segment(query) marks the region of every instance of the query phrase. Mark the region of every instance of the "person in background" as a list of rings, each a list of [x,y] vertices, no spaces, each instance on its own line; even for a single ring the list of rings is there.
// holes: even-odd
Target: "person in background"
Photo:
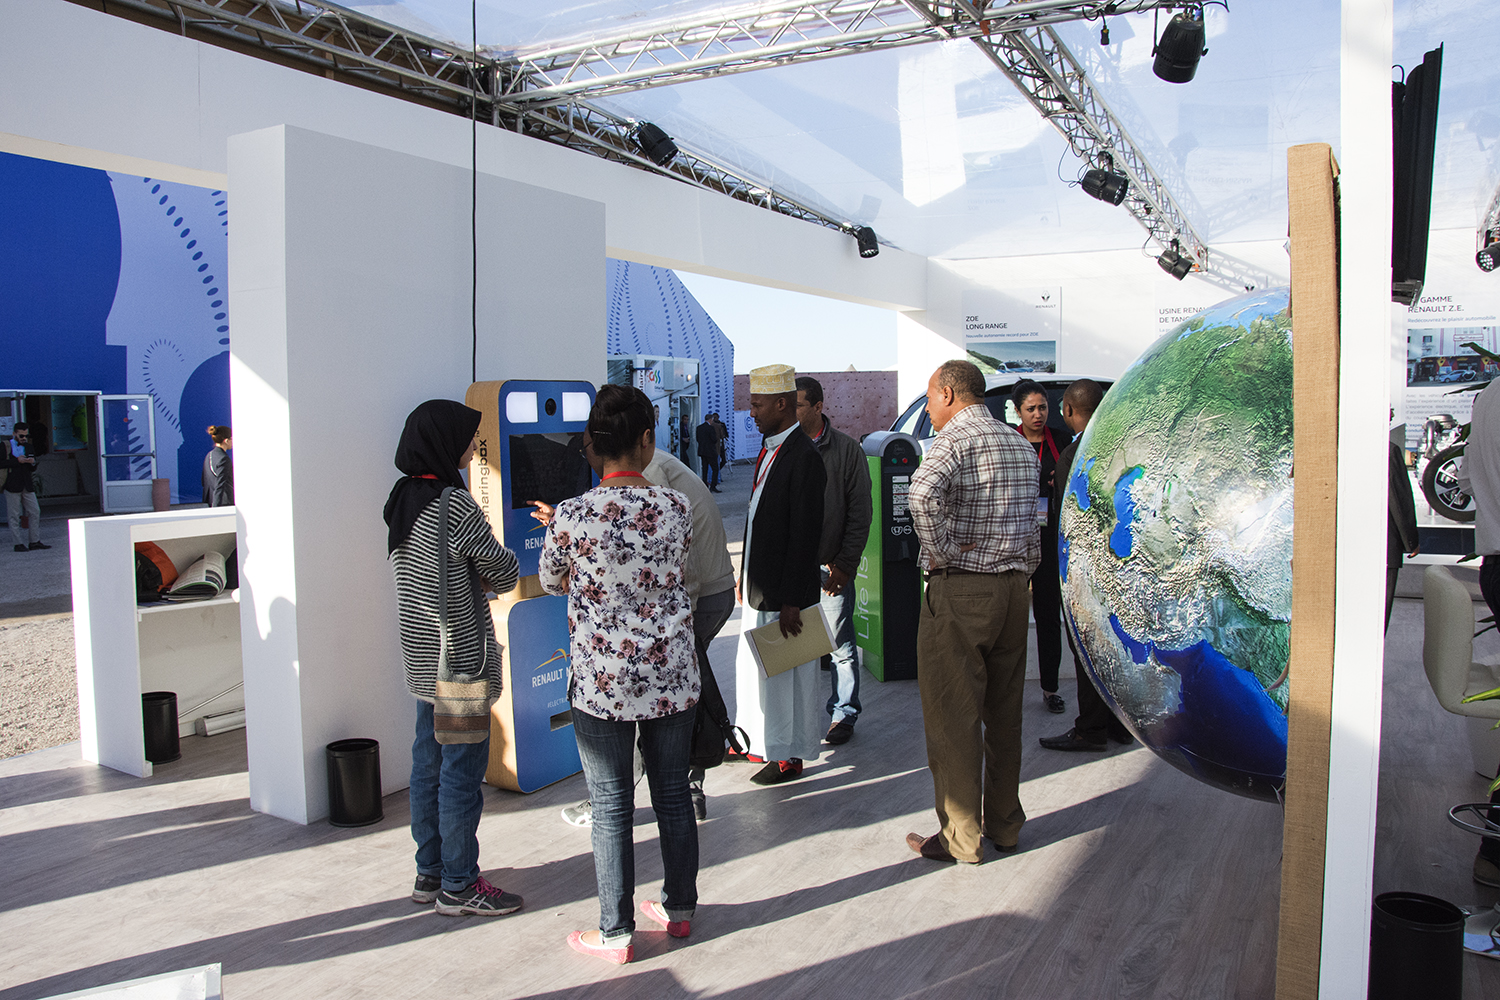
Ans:
[[[1480,570],[1480,589],[1490,612],[1500,620],[1500,379],[1496,379],[1476,395],[1473,405],[1471,428],[1465,449],[1460,484],[1473,498],[1475,507],[1475,552],[1483,557]],[[1500,840],[1483,837],[1471,870],[1474,881],[1487,886],[1500,887]],[[1487,818],[1492,823],[1500,823],[1500,788],[1491,794]]]
[[[1385,629],[1388,631],[1399,574],[1406,556],[1416,556],[1419,552],[1419,539],[1412,486],[1405,459],[1405,451],[1394,442],[1390,442],[1388,469],[1388,520],[1386,598],[1385,605]]]
[[[205,458],[202,470],[203,502],[211,507],[230,506],[235,505],[232,460],[230,453],[232,446],[231,427],[219,425],[210,425],[206,430],[214,443]]]
[[[719,476],[719,436],[713,421],[714,414],[710,413],[696,428],[695,435],[703,483],[713,492],[718,492]]]
[[[708,648],[733,612],[734,604],[734,571],[727,547],[722,514],[704,484],[685,464],[659,448],[641,474],[650,483],[680,492],[687,497],[691,509],[693,543],[688,552],[683,576],[692,605],[695,646],[703,696],[696,711],[700,713],[711,707],[711,697],[722,701],[709,659]],[[703,788],[704,770],[693,767],[689,773],[689,788],[696,820],[707,819],[706,798]],[[563,820],[578,827],[592,824],[592,803],[588,800],[562,809]],[[536,500],[532,502],[539,510],[533,515],[542,521],[551,517],[553,508]],[[590,464],[602,475],[602,463],[592,449],[591,439],[585,445]],[[643,772],[640,756],[637,752],[635,776],[637,783]]]
[[[1014,852],[1026,817],[1019,798],[1021,751],[1021,706],[1025,684],[1027,632],[1027,583],[1039,564],[1036,492],[1039,465],[1033,449],[984,405],[985,378],[973,363],[958,359],[942,364],[929,380],[926,409],[937,434],[912,477],[909,503],[927,577],[917,636],[918,680],[939,831],[928,837],[909,832],[906,844],[931,861],[977,863],[983,860],[983,835],[1002,852]]]
[[[727,466],[730,430],[723,421],[717,410],[712,417],[719,439],[717,454],[718,458],[718,467],[721,479]]]
[[[401,474],[384,507],[389,556],[395,580],[402,653],[408,690],[418,701],[410,783],[411,829],[416,846],[417,874],[411,897],[417,903],[434,903],[437,914],[497,916],[520,910],[523,899],[492,885],[480,874],[477,831],[483,806],[481,785],[489,760],[489,715],[474,715],[462,742],[447,742],[453,738],[445,729],[440,743],[435,717],[440,651],[446,644],[448,668],[457,675],[486,677],[489,705],[501,696],[502,657],[480,581],[499,594],[514,589],[518,579],[517,557],[497,541],[482,510],[465,487],[461,472],[473,456],[481,413],[453,400],[426,400],[406,420],[394,461]],[[440,499],[450,486],[446,548],[440,551]],[[446,600],[448,636],[441,635],[440,618],[445,598],[440,586],[441,560],[448,561]]]
[[[1066,710],[1065,700],[1058,694],[1061,647],[1060,609],[1061,599],[1057,550],[1057,510],[1051,503],[1055,472],[1062,449],[1071,441],[1071,435],[1047,427],[1049,408],[1046,390],[1035,381],[1021,380],[1012,391],[1012,402],[1021,419],[1020,431],[1037,454],[1040,466],[1037,506],[1041,560],[1031,580],[1032,615],[1035,621],[1040,683],[1046,708],[1055,715]]]
[[[3,445],[0,467],[7,471],[3,488],[10,531],[16,553],[52,548],[40,540],[40,510],[35,491],[34,474],[36,459],[31,443],[30,426],[25,422],[18,422],[13,425],[11,440]],[[23,529],[21,522],[24,515],[28,526]]]
[[[1122,745],[1134,741],[1128,729],[1115,716],[1094,686],[1074,645],[1071,627],[1064,631],[1074,661],[1079,713],[1072,729],[1059,736],[1040,738],[1040,745],[1047,749],[1065,751],[1105,751],[1111,738]],[[1055,473],[1052,504],[1060,521],[1074,459],[1083,431],[1103,397],[1103,389],[1092,379],[1079,379],[1070,384],[1060,403],[1061,416],[1076,437],[1060,454]]]
[[[819,603],[819,563],[827,473],[816,448],[796,420],[797,394],[794,369],[787,365],[769,365],[750,372],[750,412],[764,440],[755,464],[743,546],[740,593],[746,610],[741,632],[778,621],[782,636],[797,636],[803,628],[802,610]],[[737,662],[737,720],[758,752],[745,758],[765,765],[751,780],[759,784],[776,784],[801,777],[805,760],[820,754],[824,715],[820,672],[815,659],[768,678],[750,651],[750,639],[742,637]]]
[[[824,739],[829,745],[842,745],[850,740],[861,710],[859,697],[860,669],[855,643],[853,616],[855,599],[853,579],[869,534],[873,511],[871,484],[865,453],[853,438],[836,430],[823,412],[824,393],[820,383],[812,377],[798,377],[796,381],[798,422],[817,448],[827,473],[822,534],[818,555],[822,584],[821,607],[834,633],[835,650],[828,658],[832,691],[826,707],[832,721]]]
[[[645,900],[640,910],[674,937],[687,937],[697,902],[698,840],[688,785],[689,760],[700,681],[684,567],[692,538],[692,513],[685,495],[653,485],[642,474],[656,452],[649,399],[634,387],[606,385],[599,390],[586,427],[592,450],[601,462],[600,485],[549,510],[540,504],[536,514],[548,527],[539,562],[539,581],[548,594],[567,595],[571,642],[570,699],[573,723],[592,806],[591,834],[600,907],[599,929],[570,933],[567,944],[575,950],[621,965],[633,960],[634,780],[632,761],[638,736],[657,824],[664,875],[661,901]]]

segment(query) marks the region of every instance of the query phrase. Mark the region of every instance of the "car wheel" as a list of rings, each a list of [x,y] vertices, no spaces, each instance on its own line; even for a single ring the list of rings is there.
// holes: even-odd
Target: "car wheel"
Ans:
[[[1450,520],[1467,523],[1475,520],[1475,505],[1472,497],[1458,485],[1458,467],[1460,458],[1464,452],[1464,446],[1460,444],[1440,451],[1428,462],[1421,479],[1421,487],[1425,498],[1434,511]]]

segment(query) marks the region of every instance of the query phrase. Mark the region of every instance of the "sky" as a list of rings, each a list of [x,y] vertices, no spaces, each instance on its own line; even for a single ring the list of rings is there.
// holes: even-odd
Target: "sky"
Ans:
[[[735,349],[734,372],[738,375],[768,364],[790,364],[800,372],[844,371],[851,365],[862,371],[893,369],[896,363],[895,312],[811,295],[678,271],[677,276],[730,340]]]

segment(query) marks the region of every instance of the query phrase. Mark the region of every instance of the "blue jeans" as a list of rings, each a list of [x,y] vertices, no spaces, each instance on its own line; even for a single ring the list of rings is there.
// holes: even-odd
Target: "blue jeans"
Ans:
[[[699,863],[697,828],[687,782],[695,709],[660,718],[640,721],[614,721],[594,717],[574,707],[571,713],[592,806],[591,835],[600,908],[600,930],[603,943],[611,947],[626,947],[635,927],[633,893],[635,885],[633,829],[634,797],[633,760],[637,729],[657,825],[664,872],[661,903],[670,921],[691,920],[697,903],[696,879]]]
[[[830,655],[831,665],[830,675],[832,691],[826,707],[834,723],[845,722],[854,726],[861,710],[859,697],[860,681],[860,669],[856,650],[853,617],[855,602],[855,584],[853,577],[837,595],[830,595],[825,591],[820,591],[820,605],[834,632],[834,652]],[[820,570],[822,584],[826,586],[829,576],[825,567]]]
[[[442,878],[442,889],[455,893],[471,885],[480,875],[477,831],[483,806],[482,781],[488,765],[489,741],[465,744],[439,744],[434,737],[434,705],[419,700],[412,754],[410,790],[411,832],[417,845],[416,860],[418,874]]]

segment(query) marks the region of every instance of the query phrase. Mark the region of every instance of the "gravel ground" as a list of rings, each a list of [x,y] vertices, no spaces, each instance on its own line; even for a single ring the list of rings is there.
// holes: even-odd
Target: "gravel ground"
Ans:
[[[0,759],[60,745],[80,738],[72,620],[71,615],[38,619],[0,621]]]

